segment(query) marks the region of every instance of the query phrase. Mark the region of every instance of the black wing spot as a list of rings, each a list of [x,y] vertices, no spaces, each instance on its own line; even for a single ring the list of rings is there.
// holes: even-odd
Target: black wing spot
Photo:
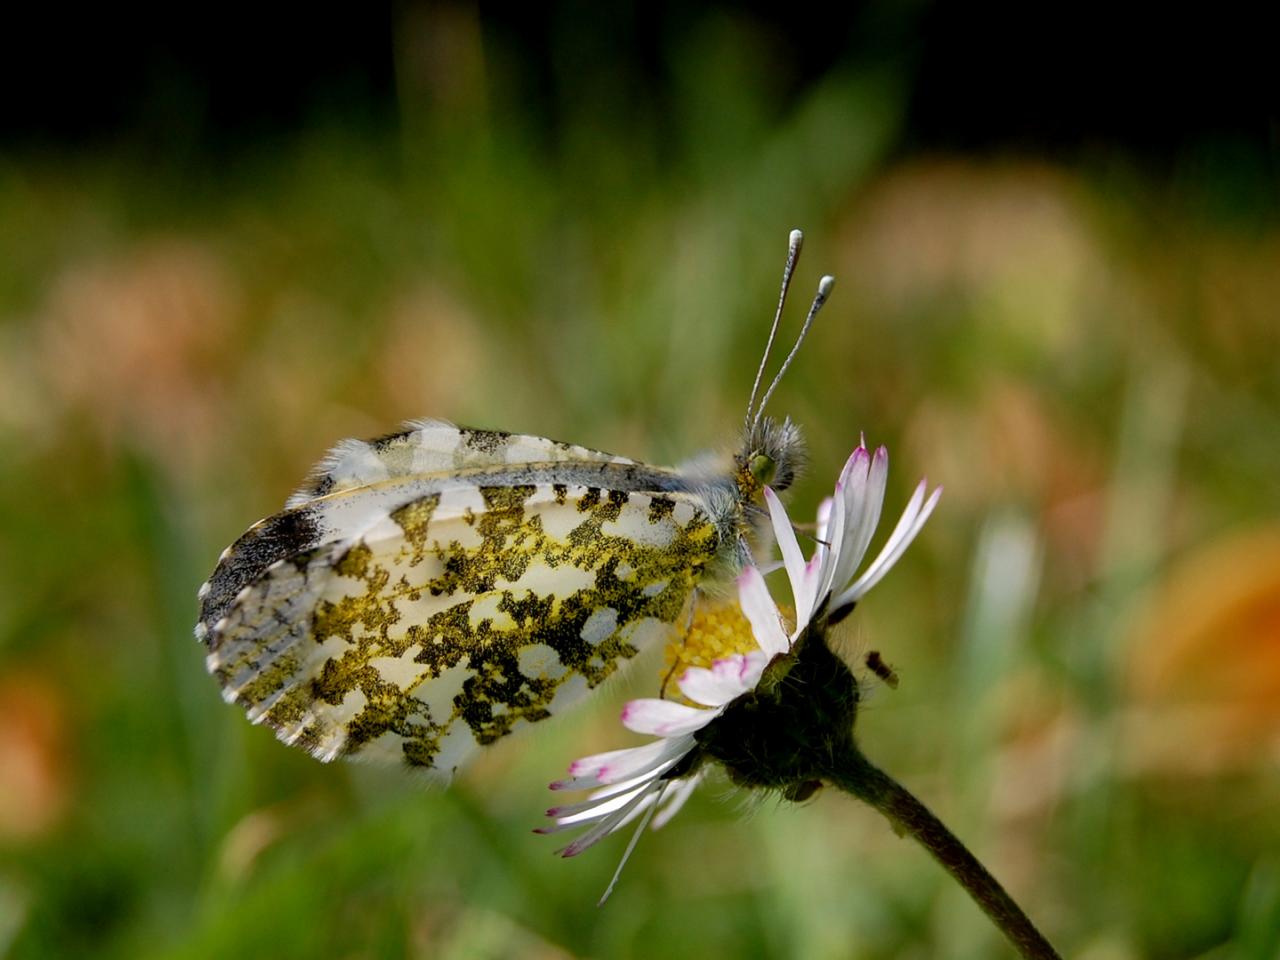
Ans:
[[[386,434],[366,441],[371,448],[377,453],[381,453],[391,446],[399,442],[403,441],[413,433],[414,429],[406,429]]]
[[[210,632],[206,638],[207,644],[212,638],[212,628],[228,611],[236,596],[247,586],[255,581],[274,563],[297,555],[317,545],[321,533],[314,509],[305,506],[269,517],[244,534],[232,545],[225,559],[220,562],[208,582],[209,588],[201,604],[200,620]]]
[[[494,454],[505,445],[510,434],[504,431],[472,429],[463,429],[462,434],[463,442],[468,447],[486,454]]]
[[[675,506],[675,501],[669,497],[661,496],[657,496],[652,498],[649,509],[648,518],[650,523],[657,523],[669,517],[673,514]]]

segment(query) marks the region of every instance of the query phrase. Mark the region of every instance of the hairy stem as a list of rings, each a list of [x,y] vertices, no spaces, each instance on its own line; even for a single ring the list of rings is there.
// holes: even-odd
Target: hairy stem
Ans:
[[[903,786],[871,763],[855,748],[842,758],[835,759],[824,773],[824,779],[869,804],[885,816],[898,831],[907,833],[925,847],[931,854],[969,894],[1024,958],[1031,960],[1061,960],[1060,956],[1001,885],[952,832],[922,803]]]

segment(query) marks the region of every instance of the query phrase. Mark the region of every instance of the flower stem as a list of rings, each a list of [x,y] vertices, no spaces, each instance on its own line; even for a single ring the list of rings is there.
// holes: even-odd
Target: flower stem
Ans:
[[[1061,960],[1060,956],[1001,885],[967,848],[925,805],[894,779],[869,762],[858,749],[854,748],[842,758],[834,760],[824,774],[824,779],[867,803],[883,814],[898,831],[908,833],[928,850],[931,854],[969,894],[1024,958],[1031,960]]]

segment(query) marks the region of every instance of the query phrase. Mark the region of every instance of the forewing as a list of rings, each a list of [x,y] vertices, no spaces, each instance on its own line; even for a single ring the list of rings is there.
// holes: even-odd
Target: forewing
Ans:
[[[324,544],[273,563],[227,605],[225,614],[209,626],[208,666],[222,685],[225,698],[241,705],[253,721],[269,723],[281,739],[304,747],[324,761],[341,756],[397,761],[449,775],[475,750],[526,724],[547,718],[608,678],[621,664],[676,623],[706,564],[715,557],[720,533],[695,493],[658,494],[561,484],[458,486],[412,499],[381,517],[358,537]]]
[[[209,580],[199,589],[200,615],[194,631],[198,640],[208,644],[212,630],[242,591],[277,563],[330,544],[348,545],[362,538],[390,513],[413,501],[459,488],[532,486],[554,477],[567,486],[656,494],[693,495],[702,505],[712,501],[718,514],[725,510],[724,493],[702,483],[691,484],[675,470],[641,464],[606,461],[539,462],[472,468],[452,473],[408,474],[311,498],[257,522],[223,552]]]
[[[458,427],[443,420],[420,420],[407,423],[402,431],[372,440],[347,439],[341,442],[318,464],[304,484],[287,500],[286,507],[294,507],[321,496],[398,477],[438,473],[454,473],[479,468],[571,461],[586,462],[635,463],[630,460],[592,449],[536,436]]]

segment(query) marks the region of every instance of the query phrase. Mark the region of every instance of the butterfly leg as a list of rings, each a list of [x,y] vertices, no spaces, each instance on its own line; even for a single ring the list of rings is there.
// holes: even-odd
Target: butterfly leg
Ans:
[[[696,587],[691,594],[689,613],[681,643],[681,648],[687,644],[694,622],[698,598],[700,591]],[[667,688],[681,662],[680,656],[675,656],[671,666],[664,676],[660,687],[659,698],[665,700]]]

